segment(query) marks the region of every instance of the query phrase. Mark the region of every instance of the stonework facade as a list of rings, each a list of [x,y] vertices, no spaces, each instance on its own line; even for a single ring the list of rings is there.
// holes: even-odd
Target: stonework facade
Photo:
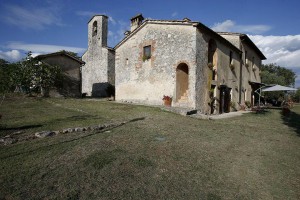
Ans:
[[[107,47],[108,23],[108,17],[103,15],[96,15],[89,21],[88,26],[88,47],[87,51],[83,54],[82,59],[86,64],[82,69],[82,93],[85,93],[89,96],[93,96],[104,97],[107,96],[106,89],[110,84],[114,86],[114,54],[115,54],[113,49]]]
[[[247,101],[251,102],[252,106],[256,104],[258,99],[258,94],[253,91],[257,90],[260,86],[261,88],[260,68],[262,60],[267,59],[250,39],[247,35],[243,34],[235,33],[226,33],[222,32],[224,33],[219,33],[220,35],[241,49],[242,53],[242,57],[240,60],[241,69],[240,80],[240,89],[241,87],[240,97],[242,102]]]
[[[110,83],[115,86],[116,93],[115,100],[154,105],[159,105],[163,104],[162,97],[166,95],[172,97],[172,106],[190,108],[206,114],[216,114],[230,111],[230,107],[238,108],[247,101],[251,101],[253,90],[251,83],[260,83],[259,71],[261,60],[266,58],[250,40],[244,40],[245,35],[224,33],[218,34],[199,22],[194,22],[186,18],[182,20],[156,20],[144,19],[141,14],[131,18],[131,31],[127,31],[123,40],[118,43],[113,49],[109,49],[103,40],[107,40],[107,16],[94,16],[89,23],[89,48],[82,58],[86,63],[83,70],[83,91],[89,95],[93,95],[93,84],[98,83]],[[245,52],[252,68],[250,69],[244,62]],[[103,35],[93,36],[95,21],[97,25],[97,35],[99,32]]]

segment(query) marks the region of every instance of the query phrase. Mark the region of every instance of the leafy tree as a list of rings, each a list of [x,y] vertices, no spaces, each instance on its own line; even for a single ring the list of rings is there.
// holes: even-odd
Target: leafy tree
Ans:
[[[43,63],[36,59],[31,56],[31,52],[29,52],[27,56],[21,63],[21,76],[19,84],[23,86],[30,92],[34,91],[38,91],[40,92],[42,96],[48,96],[49,94],[49,89],[53,86],[54,86],[60,77],[61,72],[59,67],[58,66],[54,66]]]
[[[264,83],[268,85],[275,84],[292,87],[295,85],[296,75],[292,70],[288,69],[285,68],[275,64],[265,64],[267,65],[262,65],[261,70],[261,77],[262,83]],[[271,92],[265,93],[267,99],[274,99],[276,100],[281,98],[284,96],[284,92],[280,91],[276,92]]]
[[[291,70],[280,66],[275,64],[265,64],[267,65],[262,65],[261,70],[261,78],[263,83],[270,84],[276,84],[293,87],[295,85],[296,73]]]
[[[8,62],[2,59],[0,59],[0,93],[5,93],[8,89],[9,91],[9,85],[8,87],[9,81],[9,77],[7,72],[8,66]]]
[[[300,102],[300,87],[299,87],[295,94],[293,96],[293,100],[296,102]]]
[[[3,93],[11,92],[14,88],[16,84],[19,79],[20,64],[18,63],[10,63],[2,59],[0,59],[0,93],[5,94]]]
[[[19,75],[20,67],[19,63],[10,63],[2,59],[0,59],[0,93],[2,97],[0,104],[0,106],[5,98],[6,94],[13,91],[15,87],[17,82],[19,79]]]

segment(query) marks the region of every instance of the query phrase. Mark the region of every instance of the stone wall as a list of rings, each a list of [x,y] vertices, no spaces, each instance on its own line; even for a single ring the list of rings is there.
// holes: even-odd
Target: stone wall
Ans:
[[[240,74],[240,55],[238,50],[224,42],[224,40],[220,38],[199,29],[197,32],[197,76],[196,85],[197,101],[196,99],[197,109],[200,110],[203,114],[215,114],[219,113],[220,99],[220,86],[225,86],[231,89],[231,100],[237,104],[239,101],[239,94],[240,90],[239,86]],[[211,69],[208,65],[208,45],[211,40],[215,41],[216,46],[216,50],[214,58],[213,68]],[[230,68],[230,52],[232,52],[232,64],[235,68]],[[211,103],[215,108],[213,113],[211,113]],[[214,81],[212,77],[213,74],[212,70],[216,71]],[[210,94],[212,86],[213,88],[214,86],[213,95]],[[214,100],[211,98],[214,97]]]
[[[90,96],[107,96],[106,89],[109,85],[116,85],[116,101],[122,101],[158,105],[164,104],[162,99],[164,95],[173,97],[172,106],[196,109],[205,114],[219,114],[220,98],[220,88],[226,87],[230,97],[229,101],[234,102],[238,110],[238,104],[243,104],[245,100],[251,101],[251,87],[248,81],[260,82],[259,70],[261,59],[254,49],[241,42],[238,34],[234,35],[224,34],[223,38],[200,23],[192,22],[188,19],[181,21],[151,20],[146,20],[130,33],[113,49],[107,47],[107,27],[108,17],[101,15],[96,15],[88,23],[89,30],[88,37],[88,50],[83,56],[83,61],[87,63],[82,69],[82,92]],[[211,46],[210,40],[214,40],[214,51],[208,50]],[[143,49],[151,50],[151,56],[147,57]],[[247,50],[247,65],[242,56]],[[211,104],[212,90],[215,102]],[[209,63],[213,62],[213,68]],[[214,111],[211,105],[215,105]],[[232,56],[232,62],[229,61]]]
[[[59,66],[61,69],[63,76],[64,74],[62,84],[58,89],[57,87],[57,91],[60,95],[67,96],[76,97],[80,97],[81,95],[81,74],[80,69],[81,71],[81,65],[79,62],[64,55],[52,55],[54,56],[45,57],[41,59],[41,61],[53,66]]]
[[[88,96],[92,96],[103,97],[107,96],[106,89],[111,82],[113,83],[114,78],[113,73],[114,75],[114,54],[107,46],[107,30],[108,17],[101,15],[96,15],[89,21],[88,26],[88,48],[84,55],[82,56],[82,60],[86,63],[82,69],[82,93],[86,93]]]
[[[196,95],[195,94],[196,107],[200,112],[204,113],[208,112],[208,94],[210,86],[208,74],[209,72],[209,68],[207,67],[208,59],[208,45],[209,37],[208,37],[198,29],[196,29],[196,58],[197,68],[195,73],[196,75],[195,91]]]
[[[261,82],[260,73],[261,59],[259,56],[252,47],[251,47],[246,43],[240,40],[240,35],[236,35],[232,34],[234,35],[221,35],[225,38],[240,49],[242,52],[242,57],[241,61],[242,65],[241,70],[242,70],[241,75],[242,73],[241,80],[241,104],[244,104],[245,101],[250,101],[251,103],[252,93],[252,88],[250,84],[249,85],[249,81],[253,82],[257,82],[259,83]]]
[[[187,64],[189,69],[189,82],[188,101],[185,106],[193,108],[195,107],[195,91],[196,57],[195,59],[196,45],[195,28],[191,26],[174,25],[158,24],[160,23],[153,24],[149,23],[133,35],[123,44],[116,49],[116,81],[116,100],[121,101],[126,101],[144,103],[158,105],[162,104],[163,95],[168,95],[176,99],[176,68],[181,63]],[[143,47],[151,45],[152,54],[150,59],[143,59]],[[173,101],[173,106],[177,103]]]

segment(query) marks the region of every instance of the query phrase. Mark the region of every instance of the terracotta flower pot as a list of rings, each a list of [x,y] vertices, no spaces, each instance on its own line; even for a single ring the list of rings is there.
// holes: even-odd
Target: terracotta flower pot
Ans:
[[[165,99],[164,101],[164,105],[167,106],[171,106],[172,102],[172,99]]]

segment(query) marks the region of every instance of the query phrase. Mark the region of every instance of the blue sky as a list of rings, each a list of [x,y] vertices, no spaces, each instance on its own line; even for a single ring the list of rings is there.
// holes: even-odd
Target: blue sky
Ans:
[[[296,86],[300,88],[300,16],[299,12],[300,4],[300,0],[217,0],[213,1],[189,0],[182,1],[176,0],[98,0],[91,1],[69,0],[1,0],[0,5],[0,58],[5,59],[12,62],[17,61],[24,57],[28,51],[32,51],[34,55],[54,52],[63,49],[76,52],[80,55],[87,49],[87,23],[94,14],[104,14],[109,16],[109,46],[113,47],[123,36],[124,31],[129,29],[129,19],[138,13],[142,13],[145,18],[160,19],[181,19],[187,17],[194,21],[199,21],[216,31],[245,32],[262,51],[268,59],[263,63],[276,63],[281,66],[291,69],[298,74]]]

